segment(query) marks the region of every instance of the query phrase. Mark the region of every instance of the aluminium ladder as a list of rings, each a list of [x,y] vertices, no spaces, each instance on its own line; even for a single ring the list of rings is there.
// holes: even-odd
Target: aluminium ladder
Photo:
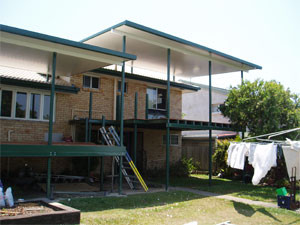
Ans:
[[[114,158],[121,168],[122,173],[124,176],[128,184],[131,189],[134,189],[134,187],[133,183],[138,181],[134,181],[129,178],[133,178],[137,177],[143,188],[147,193],[148,188],[137,169],[127,151],[125,157],[130,167],[124,167],[124,165],[120,165],[120,160],[119,156],[115,156]],[[104,127],[102,127],[99,129],[107,145],[112,146],[114,145],[112,140],[108,133],[107,132]],[[121,146],[119,137],[113,126],[109,127],[109,132],[115,142],[117,146]],[[128,174],[126,170],[131,168],[136,176],[129,175]]]

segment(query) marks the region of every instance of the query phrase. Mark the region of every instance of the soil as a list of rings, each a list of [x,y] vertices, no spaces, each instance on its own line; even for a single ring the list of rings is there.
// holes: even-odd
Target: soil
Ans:
[[[23,203],[16,203],[14,207],[12,208],[4,208],[0,209],[0,217],[7,216],[26,215],[30,215],[40,213],[47,213],[55,211],[55,210],[44,205],[40,202],[27,202]]]

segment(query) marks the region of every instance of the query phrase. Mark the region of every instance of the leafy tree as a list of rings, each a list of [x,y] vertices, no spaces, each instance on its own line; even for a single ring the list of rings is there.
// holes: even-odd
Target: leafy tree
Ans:
[[[231,88],[231,89],[225,104],[220,107],[222,114],[230,119],[234,127],[239,128],[248,128],[250,135],[259,135],[294,128],[300,126],[300,100],[299,95],[291,93],[289,89],[285,90],[282,84],[275,81],[264,81],[259,79],[253,82],[247,81],[235,88]]]

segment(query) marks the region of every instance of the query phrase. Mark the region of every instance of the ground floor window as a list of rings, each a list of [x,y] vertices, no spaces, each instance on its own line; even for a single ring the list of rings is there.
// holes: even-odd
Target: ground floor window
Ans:
[[[170,146],[178,146],[179,144],[179,135],[171,134],[170,137],[170,142],[169,140]],[[163,135],[163,144],[166,145],[166,135]]]
[[[0,93],[0,105],[1,103],[0,112],[0,117],[3,118],[17,119],[34,120],[49,120],[50,114],[50,93],[36,91],[26,90],[20,90],[22,91],[12,89],[8,87],[9,88],[1,88]]]

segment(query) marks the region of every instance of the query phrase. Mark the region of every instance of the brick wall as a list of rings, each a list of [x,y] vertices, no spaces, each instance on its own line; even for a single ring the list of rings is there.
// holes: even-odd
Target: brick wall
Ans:
[[[100,90],[82,88],[83,79],[83,75],[76,75],[71,77],[71,83],[80,88],[79,94],[56,93],[55,104],[56,104],[55,115],[55,120],[53,126],[53,133],[61,133],[65,136],[71,136],[71,127],[69,123],[73,116],[84,117],[88,117],[89,101],[90,91],[93,91],[93,118],[100,119],[103,115],[110,120],[114,118],[113,114],[115,105],[114,98],[116,79],[108,76],[100,76]],[[44,141],[45,134],[48,133],[48,122],[32,121],[18,120],[0,119],[0,138],[1,142],[6,142],[8,138],[8,130],[13,130],[11,137],[11,142],[39,142]],[[144,137],[144,144],[147,157],[147,169],[157,167],[164,167],[165,163],[165,147],[162,143],[162,136],[166,131],[145,130]],[[124,110],[124,119],[129,119],[134,118],[134,106],[135,92],[138,92],[138,119],[145,119],[145,104],[147,85],[141,82],[128,80],[128,91],[125,95]],[[177,119],[181,118],[181,91],[177,90],[171,90],[171,118]],[[34,165],[34,167],[40,171],[44,171],[46,167],[45,160],[22,158],[16,158],[11,160],[15,166],[9,165],[16,169],[21,165],[24,166],[25,163]],[[71,170],[71,166],[70,159],[64,158],[53,160],[53,172],[58,173],[63,172],[65,168]],[[170,162],[179,161],[181,154],[180,150],[181,144],[177,147],[171,147],[170,152]],[[105,160],[105,171],[110,174],[111,166],[111,158],[107,157]],[[7,159],[2,160],[3,165],[2,170],[6,165]]]
[[[147,170],[156,169],[154,168],[160,169],[165,168],[166,162],[166,145],[163,144],[163,135],[166,135],[166,131],[160,130],[143,130],[144,132],[144,152],[145,152],[144,156],[146,159],[146,168]],[[179,142],[178,146],[170,146],[170,164],[173,164],[177,162],[181,159],[181,132],[179,131],[172,131],[169,133],[179,135]]]

